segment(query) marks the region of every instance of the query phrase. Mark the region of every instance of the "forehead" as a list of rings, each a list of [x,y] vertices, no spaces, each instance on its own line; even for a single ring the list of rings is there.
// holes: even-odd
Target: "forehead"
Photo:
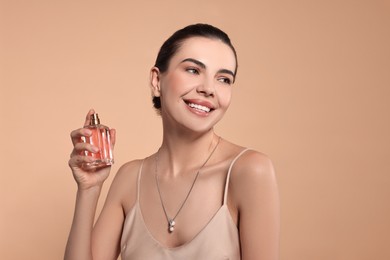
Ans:
[[[172,58],[171,63],[179,63],[183,60],[189,58],[197,59],[206,65],[206,66],[213,67],[228,69],[234,71],[236,66],[236,62],[234,54],[231,48],[226,44],[220,40],[216,39],[201,37],[192,37],[183,41],[180,46],[178,50]]]

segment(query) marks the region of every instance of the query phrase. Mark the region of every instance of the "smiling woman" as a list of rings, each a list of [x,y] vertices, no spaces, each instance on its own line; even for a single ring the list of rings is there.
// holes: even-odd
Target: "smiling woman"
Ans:
[[[150,70],[150,80],[154,106],[160,113],[163,126],[163,137],[161,147],[153,154],[142,160],[131,161],[122,166],[116,175],[102,211],[94,225],[96,206],[103,183],[109,175],[110,166],[95,169],[83,168],[84,163],[90,162],[91,158],[86,152],[94,153],[96,148],[79,140],[92,134],[85,128],[74,130],[71,135],[74,147],[69,164],[78,186],[75,214],[65,254],[65,259],[117,259],[120,253],[123,260],[146,259],[265,259],[270,260],[278,258],[279,221],[279,202],[274,170],[271,161],[263,154],[232,143],[214,133],[214,127],[224,115],[230,104],[233,85],[237,71],[237,56],[228,36],[219,29],[207,24],[194,24],[179,30],[166,41],[161,48],[154,67]],[[111,129],[111,143],[115,144],[115,130]],[[90,123],[91,110],[87,115],[85,125]]]
[[[186,128],[188,123],[189,131],[195,127],[199,128],[198,131],[209,131],[223,116],[230,104],[231,96],[231,84],[234,80],[234,73],[236,66],[236,60],[232,48],[219,39],[200,37],[191,37],[184,41],[177,50],[175,54],[170,60],[167,70],[163,72],[157,67],[152,68],[151,75],[153,96],[160,98],[160,110],[164,125],[168,129],[181,129]],[[171,120],[175,120],[181,127],[176,127],[170,124]],[[196,116],[191,116],[188,111],[192,112]],[[177,106],[182,106],[187,109],[178,108]],[[208,121],[203,121],[206,116]]]

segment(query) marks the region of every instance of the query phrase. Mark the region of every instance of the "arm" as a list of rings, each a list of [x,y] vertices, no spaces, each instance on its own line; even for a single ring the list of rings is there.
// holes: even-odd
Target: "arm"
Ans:
[[[242,260],[277,260],[279,253],[279,231],[280,227],[279,220],[279,198],[274,169],[271,161],[265,155],[255,152],[250,152],[237,162],[233,181],[234,189],[234,196],[239,214],[239,225]]]
[[[131,162],[121,167],[115,177],[112,183],[101,213],[94,226],[93,225],[97,201],[101,189],[83,191],[79,190],[77,194],[75,214],[65,254],[65,259],[75,259],[100,260],[117,259],[120,252],[120,241],[125,215],[123,204],[131,205],[135,202],[136,196],[136,190],[137,172],[139,164],[135,162]]]
[[[101,189],[110,172],[110,167],[107,167],[94,170],[86,170],[82,168],[82,164],[86,162],[90,162],[93,158],[81,155],[83,151],[87,151],[94,152],[95,147],[81,141],[81,136],[90,136],[90,130],[83,128],[72,131],[71,136],[74,147],[69,161],[69,165],[71,169],[78,186],[74,216],[66,248],[64,259],[69,260],[77,260],[81,259],[85,260],[98,259],[95,253],[92,246],[98,250],[100,245],[95,246],[95,236],[93,231],[93,227],[97,203],[100,195]],[[114,195],[108,196],[109,206],[106,206],[104,211],[113,216],[112,221],[114,227],[121,227],[123,220],[123,212],[120,200]],[[107,229],[107,237],[120,236],[119,228]],[[85,125],[89,124],[90,116],[94,111],[92,109],[87,115]],[[115,141],[115,131],[110,129],[113,145]],[[118,246],[113,246],[110,241],[109,245],[116,253]],[[117,259],[113,257],[109,258],[107,257],[103,259]],[[112,239],[114,244],[118,240]]]
[[[91,188],[92,189],[86,190],[78,189],[76,199],[76,203],[74,215],[71,230],[69,235],[64,258],[66,260],[86,259],[84,260],[92,259],[91,236],[92,232],[96,208],[101,189],[101,187]]]

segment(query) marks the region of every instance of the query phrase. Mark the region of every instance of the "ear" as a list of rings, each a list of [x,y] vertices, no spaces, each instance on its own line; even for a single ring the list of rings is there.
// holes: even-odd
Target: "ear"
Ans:
[[[156,97],[160,97],[161,95],[161,91],[160,84],[161,86],[160,75],[161,75],[160,71],[157,67],[153,67],[150,72],[150,84],[152,95]]]

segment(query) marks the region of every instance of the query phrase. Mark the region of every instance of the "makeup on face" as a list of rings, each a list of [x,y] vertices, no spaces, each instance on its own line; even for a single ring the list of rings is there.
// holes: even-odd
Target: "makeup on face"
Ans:
[[[190,62],[195,64],[201,68],[203,69],[207,69],[207,66],[202,62],[196,59],[192,58],[187,58],[183,60],[182,59],[181,63]],[[231,70],[227,69],[222,69],[224,68],[217,70],[217,74],[227,74],[231,76],[232,77],[231,81],[233,82],[235,81],[235,77],[234,73]]]

